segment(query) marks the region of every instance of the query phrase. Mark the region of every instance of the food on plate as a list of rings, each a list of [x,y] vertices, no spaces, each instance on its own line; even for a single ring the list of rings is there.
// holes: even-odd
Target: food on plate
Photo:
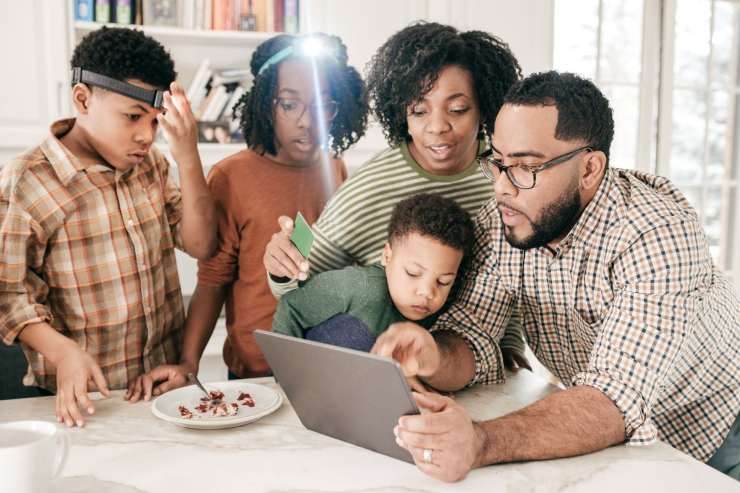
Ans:
[[[224,393],[218,390],[209,391],[210,399],[207,397],[202,397],[199,404],[194,407],[194,412],[184,405],[179,405],[178,409],[182,418],[187,419],[210,417],[227,417],[236,416],[239,411],[239,405],[250,407],[255,407],[255,401],[249,393],[239,391],[237,400],[233,402],[228,402],[224,401]]]
[[[254,399],[253,399],[249,393],[240,392],[240,393],[237,400],[240,401],[243,406],[254,407],[255,405]]]

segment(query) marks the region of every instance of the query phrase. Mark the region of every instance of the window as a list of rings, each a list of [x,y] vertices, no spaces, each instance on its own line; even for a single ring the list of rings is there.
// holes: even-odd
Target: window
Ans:
[[[554,67],[559,70],[573,71],[591,78],[610,100],[615,112],[615,138],[612,150],[612,165],[619,167],[639,169],[669,177],[683,192],[701,216],[712,254],[718,266],[731,274],[740,284],[740,219],[737,181],[740,167],[740,127],[738,46],[740,42],[740,0],[556,0],[554,22]]]

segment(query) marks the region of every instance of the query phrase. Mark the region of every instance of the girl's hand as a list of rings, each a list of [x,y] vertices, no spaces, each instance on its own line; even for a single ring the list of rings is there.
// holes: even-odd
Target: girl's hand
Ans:
[[[266,247],[263,262],[267,272],[274,277],[295,279],[303,281],[307,279],[309,267],[308,261],[304,258],[290,240],[290,236],[293,230],[293,222],[288,216],[281,216],[278,220],[281,230],[273,235]]]

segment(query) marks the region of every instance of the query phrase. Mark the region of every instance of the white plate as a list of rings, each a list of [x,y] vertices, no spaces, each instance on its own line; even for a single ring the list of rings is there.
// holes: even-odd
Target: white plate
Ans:
[[[236,402],[239,393],[244,392],[249,393],[255,402],[255,407],[239,405],[238,413],[234,416],[220,417],[201,416],[195,411],[195,407],[201,403],[202,392],[194,385],[180,388],[166,393],[156,398],[152,403],[152,413],[160,419],[188,428],[203,429],[216,429],[237,427],[259,419],[270,414],[279,408],[282,403],[282,394],[266,386],[238,381],[228,381],[203,384],[209,391],[218,390],[224,393],[224,402]],[[193,418],[189,419],[182,417],[179,408],[182,404],[194,414]]]

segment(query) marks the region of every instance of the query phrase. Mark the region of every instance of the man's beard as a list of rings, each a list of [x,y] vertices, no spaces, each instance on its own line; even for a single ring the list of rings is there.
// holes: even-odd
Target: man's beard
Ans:
[[[578,187],[574,186],[571,190],[567,190],[557,199],[546,207],[542,212],[539,221],[531,222],[533,233],[523,239],[514,237],[509,227],[504,226],[504,234],[507,241],[511,246],[523,250],[542,247],[553,241],[566,235],[576,223],[580,215],[581,201]]]

